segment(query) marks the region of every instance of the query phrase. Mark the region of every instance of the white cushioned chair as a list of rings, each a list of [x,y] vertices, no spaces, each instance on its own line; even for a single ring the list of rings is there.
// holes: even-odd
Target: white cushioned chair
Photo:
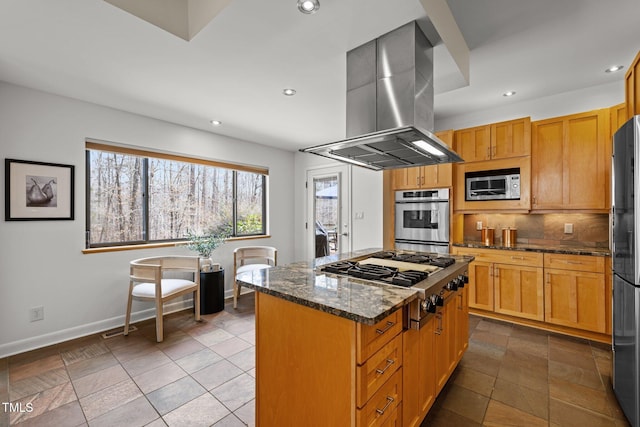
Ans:
[[[277,248],[266,246],[247,246],[234,249],[234,284],[233,294],[234,302],[233,306],[237,309],[237,300],[240,295],[241,286],[235,278],[239,273],[267,268],[277,265]]]
[[[163,306],[164,302],[188,293],[193,293],[196,321],[200,321],[200,275],[199,256],[162,256],[137,259],[130,262],[130,283],[124,331],[124,336],[128,335],[132,303],[133,298],[150,301],[155,301],[156,307],[156,334],[157,342],[163,342]],[[193,280],[186,279],[164,278],[164,273],[168,271],[194,272]]]

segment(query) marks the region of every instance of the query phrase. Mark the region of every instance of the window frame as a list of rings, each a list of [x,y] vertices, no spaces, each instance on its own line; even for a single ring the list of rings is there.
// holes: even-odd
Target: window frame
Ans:
[[[149,240],[149,159],[153,158],[232,170],[232,226],[233,232],[230,239],[235,240],[263,238],[268,238],[268,219],[267,202],[268,192],[267,188],[269,169],[261,167],[236,164],[163,152],[146,150],[87,139],[85,143],[85,235],[85,253],[90,252],[169,246],[187,242],[186,238]],[[142,169],[141,184],[143,191],[142,202],[143,240],[117,242],[95,243],[90,243],[91,227],[91,150],[107,152],[125,155],[139,156],[142,160]],[[261,203],[262,215],[262,229],[259,233],[243,234],[238,235],[237,228],[238,219],[237,192],[237,172],[247,172],[262,175],[262,199]]]

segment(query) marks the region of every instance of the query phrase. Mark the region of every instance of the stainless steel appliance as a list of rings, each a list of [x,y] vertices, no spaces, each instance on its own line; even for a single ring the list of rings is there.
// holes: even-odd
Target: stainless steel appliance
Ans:
[[[418,291],[418,298],[414,300],[405,308],[404,319],[406,328],[418,329],[425,325],[430,315],[437,312],[437,306],[443,306],[445,301],[455,295],[458,288],[463,288],[468,281],[468,264],[474,257],[445,255],[407,251],[380,251],[361,257],[338,261],[320,266],[319,269],[325,273],[338,275],[396,286],[409,287]]]
[[[492,200],[520,200],[520,171],[518,167],[511,169],[504,169],[498,170],[469,172],[465,173],[465,200],[469,201]]]
[[[430,131],[434,129],[433,47],[415,21],[413,21],[347,52],[346,139],[300,150],[375,170],[390,169],[464,161],[461,157]]]
[[[396,191],[395,196],[395,248],[400,249],[440,253],[448,253],[449,247],[449,188],[441,189],[406,191]]]
[[[613,389],[622,409],[632,426],[636,427],[640,425],[640,245],[637,234],[640,223],[640,201],[635,193],[640,189],[640,174],[638,173],[640,165],[639,149],[640,143],[640,116],[635,116],[626,123],[615,133],[613,145],[612,184],[612,251],[613,285]]]

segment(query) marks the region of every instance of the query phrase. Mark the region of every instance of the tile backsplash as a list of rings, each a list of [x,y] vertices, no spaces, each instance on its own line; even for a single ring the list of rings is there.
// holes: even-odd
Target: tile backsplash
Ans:
[[[469,242],[481,241],[481,232],[476,229],[477,222],[481,221],[484,227],[495,227],[496,244],[500,244],[502,228],[517,228],[517,244],[550,245],[556,246],[560,245],[590,247],[609,248],[609,214],[585,214],[577,213],[575,214],[464,214],[464,241]],[[573,229],[573,233],[565,233],[565,228],[567,224]]]

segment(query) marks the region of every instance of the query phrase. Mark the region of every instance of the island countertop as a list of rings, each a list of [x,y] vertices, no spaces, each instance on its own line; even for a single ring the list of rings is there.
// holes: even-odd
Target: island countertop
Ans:
[[[418,291],[406,288],[349,277],[328,276],[316,268],[323,265],[341,260],[364,256],[382,250],[374,248],[328,256],[308,261],[297,262],[287,265],[240,273],[235,277],[243,286],[328,313],[369,325],[373,325],[418,297]]]

